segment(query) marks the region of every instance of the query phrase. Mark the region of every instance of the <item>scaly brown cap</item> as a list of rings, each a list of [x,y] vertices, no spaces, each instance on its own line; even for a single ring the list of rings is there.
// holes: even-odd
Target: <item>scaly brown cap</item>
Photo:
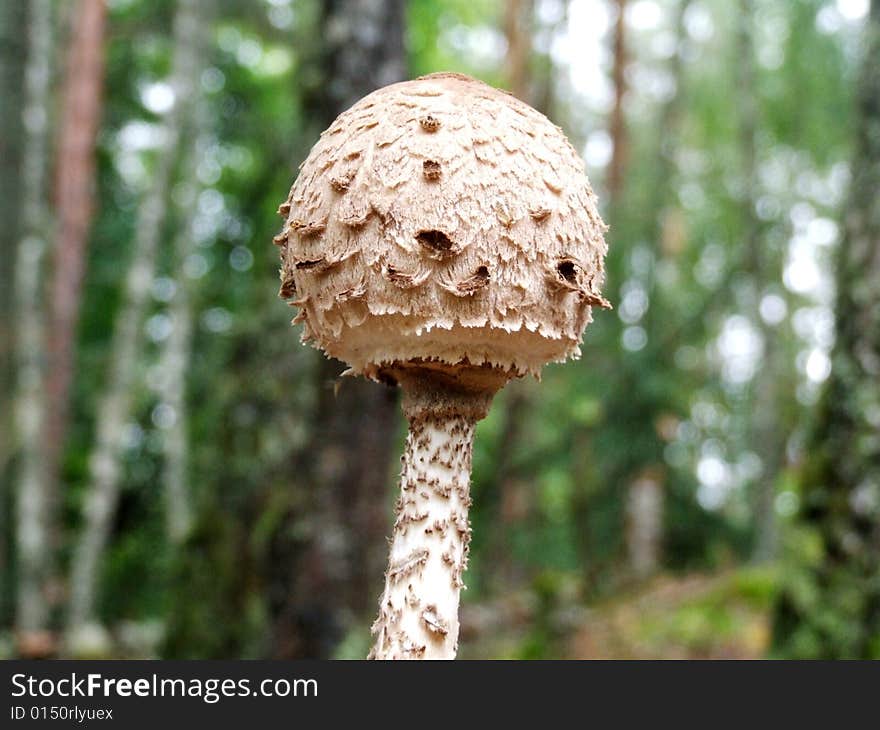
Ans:
[[[545,363],[575,357],[593,306],[610,306],[600,294],[606,248],[602,221],[582,161],[561,130],[540,113],[510,95],[463,75],[442,73],[384,87],[367,96],[337,118],[312,149],[280,211],[287,221],[275,243],[282,247],[281,295],[301,310],[295,321],[304,323],[303,339],[351,365],[352,371],[377,378],[383,370],[415,361],[490,366],[513,374],[538,373]]]

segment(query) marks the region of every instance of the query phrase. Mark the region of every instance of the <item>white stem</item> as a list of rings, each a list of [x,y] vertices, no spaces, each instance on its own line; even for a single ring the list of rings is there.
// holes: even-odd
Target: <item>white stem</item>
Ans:
[[[52,549],[54,513],[54,498],[48,486],[40,440],[44,417],[43,379],[44,331],[41,278],[47,238],[45,180],[46,172],[49,110],[51,97],[52,7],[48,0],[35,0],[30,6],[32,15],[29,25],[29,53],[25,76],[26,104],[24,111],[25,130],[23,164],[23,235],[18,245],[16,272],[17,373],[14,406],[20,465],[16,519],[16,538],[18,554],[18,588],[15,626],[22,633],[43,631],[49,627],[50,603],[46,590],[54,571]]]
[[[460,416],[421,420],[410,424],[400,482],[401,496],[398,500],[384,593],[380,601],[380,614],[373,628],[376,639],[372,657],[378,659],[452,659],[457,651],[459,595],[467,562],[470,529],[468,518],[470,472],[474,422]]]
[[[403,405],[409,424],[400,482],[400,495],[397,505],[384,591],[380,599],[379,615],[373,626],[375,641],[369,659],[454,659],[457,650],[459,627],[458,611],[462,577],[467,565],[471,528],[467,517],[471,501],[469,493],[473,439],[476,422],[485,416],[497,383],[486,391],[463,390],[438,383],[436,379],[411,379],[402,383],[405,394]]]

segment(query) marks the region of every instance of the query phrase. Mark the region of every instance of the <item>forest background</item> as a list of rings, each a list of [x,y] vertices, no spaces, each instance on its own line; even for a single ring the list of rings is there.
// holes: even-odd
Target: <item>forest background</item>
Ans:
[[[364,657],[381,582],[404,425],[395,391],[339,376],[344,367],[299,344],[290,311],[278,297],[277,209],[316,137],[342,109],[381,85],[440,70],[460,71],[509,90],[558,122],[581,152],[610,228],[606,294],[615,311],[596,313],[578,362],[547,367],[541,386],[526,378],[507,386],[478,430],[474,460],[474,542],[462,613],[462,656],[470,658],[880,657],[880,0],[107,0],[8,0],[0,6],[0,657]]]

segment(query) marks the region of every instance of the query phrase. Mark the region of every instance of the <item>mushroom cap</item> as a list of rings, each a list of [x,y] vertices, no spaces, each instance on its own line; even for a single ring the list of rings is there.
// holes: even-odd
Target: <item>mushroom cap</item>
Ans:
[[[303,339],[349,364],[352,372],[374,377],[410,362],[455,366],[489,366],[516,375],[539,372],[544,364],[579,355],[579,343],[594,306],[610,306],[601,296],[606,231],[581,159],[559,128],[521,100],[464,75],[440,73],[380,88],[341,114],[321,136],[302,165],[287,200],[278,210],[287,220],[275,243],[282,247],[281,296],[301,310],[293,322],[304,322]]]

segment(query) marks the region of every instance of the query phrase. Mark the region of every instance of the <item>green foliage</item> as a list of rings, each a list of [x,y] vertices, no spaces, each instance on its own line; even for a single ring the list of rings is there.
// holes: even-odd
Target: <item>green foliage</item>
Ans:
[[[408,26],[407,41],[413,75],[422,75],[438,71],[453,71],[474,75],[490,83],[499,84],[500,76],[497,61],[492,55],[492,49],[499,37],[498,24],[502,10],[501,3],[496,0],[453,0],[441,3],[430,0],[410,0],[408,4]]]

